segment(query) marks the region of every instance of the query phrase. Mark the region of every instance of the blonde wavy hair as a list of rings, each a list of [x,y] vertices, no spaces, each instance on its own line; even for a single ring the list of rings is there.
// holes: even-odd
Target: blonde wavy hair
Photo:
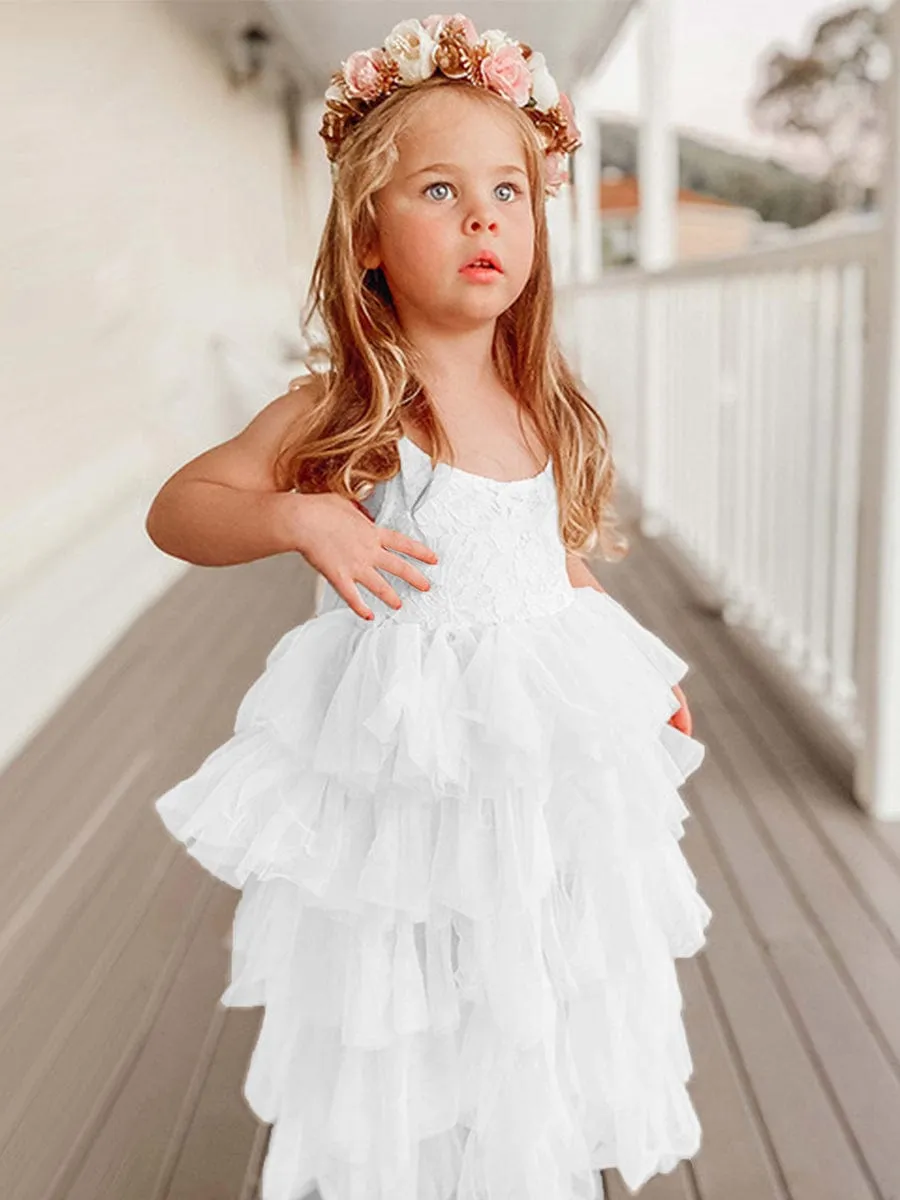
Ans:
[[[303,361],[318,384],[282,444],[274,467],[279,487],[305,492],[332,491],[358,503],[377,483],[395,475],[400,468],[397,440],[402,435],[401,408],[430,441],[432,461],[453,458],[452,446],[422,382],[421,361],[399,323],[382,269],[364,269],[361,261],[377,230],[374,196],[389,181],[398,158],[397,141],[425,96],[436,87],[453,87],[476,103],[491,105],[517,122],[524,147],[535,230],[535,250],[532,274],[519,298],[497,318],[493,348],[494,363],[504,386],[528,412],[554,463],[560,514],[560,534],[568,552],[582,555],[598,550],[607,561],[624,556],[630,544],[615,528],[616,515],[611,498],[615,475],[608,430],[561,351],[553,327],[553,293],[544,192],[544,150],[532,122],[505,98],[467,83],[437,77],[390,95],[345,138],[334,165],[333,191],[310,282],[302,327],[309,348]],[[326,344],[313,340],[309,329],[318,315],[326,332]]]

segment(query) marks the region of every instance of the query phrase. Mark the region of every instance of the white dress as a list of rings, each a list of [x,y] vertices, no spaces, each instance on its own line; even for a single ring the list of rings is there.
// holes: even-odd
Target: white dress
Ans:
[[[689,665],[606,593],[569,583],[552,462],[538,475],[504,483],[439,463],[404,436],[399,474],[375,488],[366,505],[379,524],[409,533],[435,550],[439,564],[415,563],[432,582],[427,593],[390,575],[404,605],[397,611],[363,588],[376,620],[367,623],[328,584],[317,614],[282,635],[238,708],[233,735],[155,803],[163,823],[205,869],[242,892],[233,926],[231,983],[220,1000],[226,1006],[266,1006],[243,1091],[252,1112],[273,1126],[261,1182],[262,1200],[300,1200],[316,1186],[324,1200],[581,1200],[603,1195],[599,1169],[616,1166],[631,1192],[698,1152],[702,1132],[685,1085],[692,1072],[674,960],[700,950],[711,915],[679,845],[688,811],[677,790],[704,756],[705,746],[667,723],[680,704],[671,689]]]

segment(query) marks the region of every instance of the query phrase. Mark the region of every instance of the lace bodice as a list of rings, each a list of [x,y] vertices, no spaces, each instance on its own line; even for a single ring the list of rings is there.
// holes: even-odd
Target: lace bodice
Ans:
[[[424,625],[494,623],[550,614],[572,602],[573,590],[566,568],[566,551],[558,530],[558,508],[552,458],[537,476],[502,482],[440,462],[433,467],[429,455],[404,435],[397,442],[402,467],[396,475],[378,485],[364,504],[377,523],[410,535],[433,549],[440,560],[434,565],[408,556],[432,583],[426,593],[389,572],[384,574],[401,599],[402,607],[396,610],[360,584],[360,591],[375,615],[375,623],[384,620],[416,622]],[[347,604],[326,580],[317,613],[324,613]]]

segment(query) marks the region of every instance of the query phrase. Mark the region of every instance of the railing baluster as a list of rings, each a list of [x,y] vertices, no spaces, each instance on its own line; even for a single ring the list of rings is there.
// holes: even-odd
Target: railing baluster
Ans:
[[[843,269],[840,314],[840,344],[834,476],[835,486],[834,568],[830,582],[832,609],[832,672],[830,696],[832,708],[848,725],[851,736],[861,737],[857,708],[856,637],[858,583],[858,528],[860,493],[860,453],[863,392],[863,329],[866,274],[861,266],[852,263]]]
[[[619,477],[637,491],[643,507],[642,533],[671,535],[721,602],[723,620],[751,628],[802,686],[857,742],[861,736],[858,708],[858,536],[865,321],[868,278],[880,244],[877,231],[715,260],[685,263],[650,274],[636,269],[608,272],[598,281],[559,288],[568,343],[611,433]]]

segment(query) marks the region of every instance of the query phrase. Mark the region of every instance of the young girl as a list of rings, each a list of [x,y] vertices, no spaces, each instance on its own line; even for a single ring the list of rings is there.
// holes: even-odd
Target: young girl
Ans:
[[[309,293],[326,329],[329,364],[273,401],[237,436],[186,464],[161,489],[146,520],[150,537],[164,551],[197,564],[230,564],[296,550],[327,581],[318,613],[282,636],[237,711],[234,734],[155,804],[167,828],[207,870],[242,892],[234,920],[231,981],[222,1004],[266,1007],[243,1093],[260,1120],[274,1125],[261,1180],[262,1200],[300,1200],[316,1186],[324,1200],[581,1200],[604,1194],[599,1170],[616,1166],[631,1191],[698,1151],[701,1131],[685,1085],[692,1071],[674,959],[700,950],[710,915],[679,845],[687,812],[677,789],[703,759],[678,682],[689,666],[599,587],[581,557],[598,545],[608,559],[622,548],[608,525],[613,471],[607,431],[555,341],[545,202],[564,182],[563,161],[580,143],[572,109],[537,51],[457,16],[402,21],[379,48],[352,54],[333,77],[321,131],[333,169],[333,195]]]

